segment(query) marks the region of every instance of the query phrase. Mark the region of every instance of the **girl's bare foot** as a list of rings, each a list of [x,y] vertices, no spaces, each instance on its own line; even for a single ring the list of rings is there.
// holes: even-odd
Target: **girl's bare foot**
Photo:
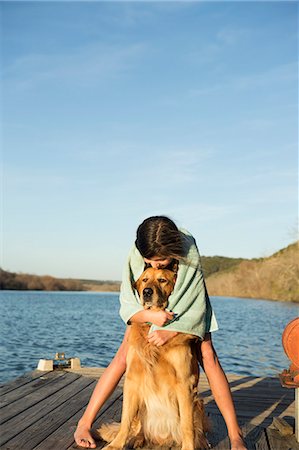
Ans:
[[[247,448],[243,438],[241,435],[240,435],[235,438],[230,439],[231,445],[231,450],[247,450]]]
[[[86,425],[78,423],[77,429],[76,430],[74,434],[74,438],[77,445],[84,448],[96,448],[96,444],[91,434],[91,432],[90,428]]]

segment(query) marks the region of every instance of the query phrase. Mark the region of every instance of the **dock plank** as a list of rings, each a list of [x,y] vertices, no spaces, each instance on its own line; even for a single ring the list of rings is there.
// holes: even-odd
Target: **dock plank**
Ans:
[[[69,401],[70,398],[94,382],[93,380],[85,378],[79,377],[77,375],[73,375],[74,379],[70,380],[70,384],[65,384],[61,389],[51,394],[47,397],[43,397],[41,401],[22,412],[14,416],[4,424],[1,430],[0,441],[0,445],[3,445],[12,439],[41,418],[46,417],[50,414],[50,412]],[[70,378],[68,374],[68,378]],[[60,381],[62,381],[60,377]]]
[[[3,386],[5,390],[2,396],[6,403],[0,412],[7,412],[0,433],[1,450],[72,450],[77,448],[74,442],[73,435],[78,421],[82,415],[98,379],[103,374],[103,369],[93,368],[88,368],[75,371],[36,373],[28,374]],[[294,417],[294,394],[292,390],[283,389],[277,379],[247,377],[228,375],[229,380],[238,416],[246,441],[249,450],[299,450],[299,445],[293,436],[282,439],[278,432],[267,428],[272,421],[273,417]],[[206,410],[213,422],[213,428],[209,436],[215,450],[229,450],[230,447],[225,423],[212,396],[207,379],[202,375],[200,381],[200,391],[204,399]],[[119,421],[122,407],[122,382],[99,413],[94,424],[93,431],[102,423],[111,420]],[[106,445],[103,441],[97,441],[99,449]]]
[[[257,440],[255,444],[255,450],[271,450],[269,446],[268,440],[266,434],[266,430],[265,432],[264,428],[260,436]]]
[[[290,436],[286,436],[282,437],[278,431],[268,428],[266,430],[266,434],[268,439],[270,450],[299,450],[299,444],[296,440],[294,435]]]
[[[106,442],[100,439],[97,430],[102,423],[113,422],[120,422],[121,417],[122,405],[122,389],[118,388],[117,394],[112,400],[108,408],[103,408],[103,410],[97,417],[93,425],[92,429],[92,433],[97,443],[97,448],[99,449],[105,446]],[[78,448],[75,443],[73,438],[72,444],[65,450],[73,450]],[[75,431],[75,426],[72,430],[72,435]],[[43,448],[38,449],[33,450],[43,450]]]
[[[230,447],[229,440],[227,435],[227,431],[225,423],[221,415],[217,414],[213,415],[209,414],[209,416],[211,423],[211,430],[208,434],[208,439],[213,449],[222,450],[228,450]]]
[[[38,445],[45,439],[60,427],[62,423],[63,423],[78,412],[82,408],[82,404],[88,401],[88,400],[94,387],[94,383],[92,383],[75,395],[67,402],[64,403],[59,407],[53,410],[45,417],[38,420],[29,426],[27,428],[5,444],[1,449],[12,450],[20,449],[20,442],[22,443],[21,450],[31,450]]]
[[[245,442],[247,446],[248,450],[256,450],[256,444],[261,438],[264,433],[264,428],[257,425],[255,425],[250,422],[246,422],[243,426],[242,424],[241,427]],[[267,446],[266,449],[268,450]]]
[[[70,374],[68,375],[62,372],[57,374],[57,378],[51,376],[51,383],[46,383],[39,387],[39,389],[34,389],[29,392],[23,397],[17,399],[10,404],[6,404],[1,410],[1,415],[0,424],[2,425],[6,422],[24,411],[28,410],[32,406],[44,401],[47,398],[58,391],[59,391],[79,377],[78,375],[74,374]]]
[[[50,371],[43,371],[36,370],[29,372],[17,378],[16,378],[8,383],[2,384],[0,384],[0,401],[2,396],[2,395],[7,393],[20,387],[26,384],[30,383],[34,380],[38,378],[41,378],[46,375]]]
[[[89,400],[89,397],[86,397],[84,407],[81,409],[74,415],[67,420],[58,428],[46,438],[38,445],[34,447],[34,450],[51,450],[54,448],[59,448],[59,450],[65,450],[69,448],[77,448],[73,445],[75,445],[73,436],[78,422],[82,416],[85,408]],[[122,389],[118,387],[107,401],[102,409],[99,413],[97,417],[106,417],[102,420],[110,419],[113,409],[111,406],[122,396]],[[96,419],[93,429],[96,430],[98,421]],[[122,402],[120,400],[119,404],[121,409]]]
[[[56,383],[58,377],[65,377],[65,372],[61,371],[57,372],[49,372],[42,376],[33,380],[29,383],[23,385],[2,395],[1,398],[1,409],[8,405],[9,405],[18,400],[23,399],[28,395],[33,393],[38,391],[36,390],[43,388],[52,382]]]

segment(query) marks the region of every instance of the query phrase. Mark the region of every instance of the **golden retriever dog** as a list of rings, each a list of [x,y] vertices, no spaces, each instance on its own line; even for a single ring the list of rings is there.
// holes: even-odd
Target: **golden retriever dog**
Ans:
[[[207,419],[204,413],[203,401],[198,396],[197,388],[199,377],[198,363],[195,348],[195,343],[198,338],[193,335],[180,333],[159,347],[148,342],[147,338],[150,324],[142,324],[132,323],[130,332],[127,359],[127,367],[123,395],[123,404],[121,424],[103,424],[99,431],[100,436],[106,441],[111,443],[104,448],[111,450],[122,449],[127,445],[134,448],[146,446],[177,446],[184,450],[209,449],[205,434],[208,429]],[[174,287],[176,274],[168,269],[159,269],[147,268],[137,281],[135,285],[144,308],[158,311],[167,307],[168,298]]]

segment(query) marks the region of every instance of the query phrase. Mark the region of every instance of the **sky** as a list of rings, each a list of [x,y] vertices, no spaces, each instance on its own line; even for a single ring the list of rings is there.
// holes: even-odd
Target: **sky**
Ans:
[[[134,241],[137,227],[145,218],[154,215],[166,215],[193,234],[202,255],[253,258],[269,255],[296,240],[298,169],[298,2],[157,2],[41,2],[1,2],[1,65],[2,69],[1,152],[1,267],[6,270],[62,277],[119,280],[127,254]]]

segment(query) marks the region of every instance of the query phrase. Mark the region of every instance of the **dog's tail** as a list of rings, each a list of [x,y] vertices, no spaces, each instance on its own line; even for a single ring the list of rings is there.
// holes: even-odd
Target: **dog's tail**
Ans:
[[[120,427],[120,423],[112,422],[114,423],[110,423],[102,424],[101,426],[97,431],[102,439],[106,441],[107,442],[111,442],[116,436],[119,431]]]

